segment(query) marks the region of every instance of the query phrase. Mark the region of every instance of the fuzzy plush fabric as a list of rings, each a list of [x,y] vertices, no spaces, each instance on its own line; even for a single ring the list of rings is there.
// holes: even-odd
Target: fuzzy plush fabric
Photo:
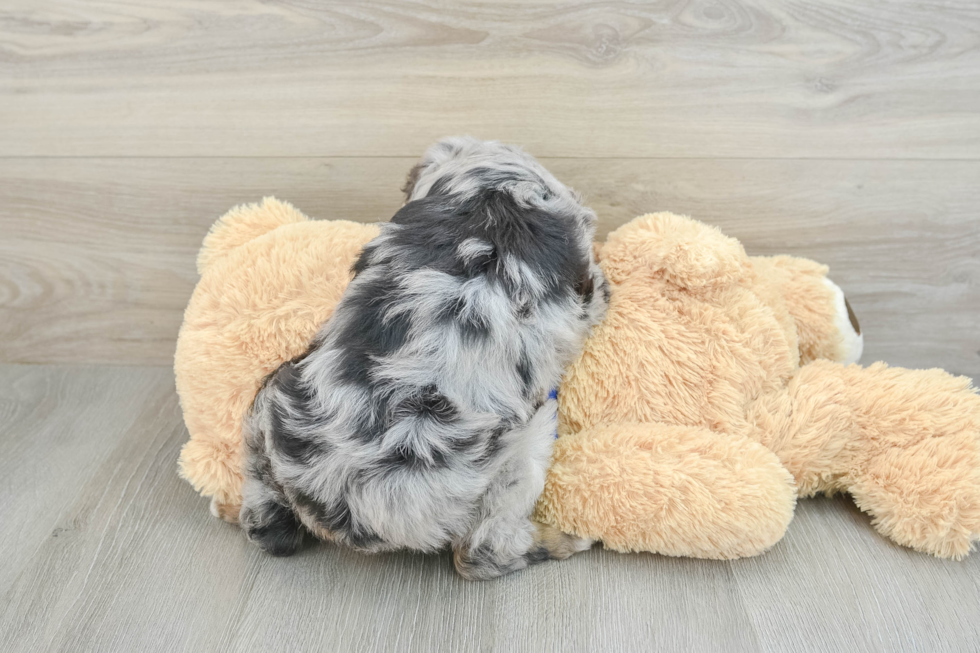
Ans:
[[[350,269],[363,245],[379,233],[378,226],[341,221],[311,221],[289,204],[267,197],[261,204],[237,207],[217,221],[206,238],[198,259],[199,281],[186,310],[175,353],[176,386],[191,439],[181,451],[180,472],[203,495],[210,496],[231,515],[237,514],[242,482],[242,421],[264,377],[280,365],[304,352],[320,326],[329,318],[351,277]]]
[[[594,330],[580,359],[568,370],[559,393],[559,439],[536,517],[565,531],[601,540],[611,549],[713,558],[731,558],[759,554],[780,539],[791,521],[796,499],[818,493],[849,492],[881,533],[906,546],[942,557],[963,557],[980,534],[980,399],[968,380],[941,372],[839,364],[853,353],[841,329],[840,303],[822,265],[793,257],[748,258],[739,242],[689,218],[662,213],[642,216],[613,232],[597,252],[613,291],[606,321]],[[348,269],[362,246],[378,232],[374,226],[308,220],[289,205],[267,199],[260,205],[237,208],[220,220],[206,240],[198,263],[202,277],[188,307],[175,358],[177,385],[191,438],[181,455],[181,473],[204,495],[213,497],[219,514],[235,515],[240,497],[241,421],[264,375],[302,351],[334,307],[349,279]]]
[[[650,551],[668,555],[707,558],[732,558],[755,555],[780,540],[792,518],[796,499],[793,477],[771,451],[741,435],[723,437],[705,428],[649,423],[624,422],[604,424],[561,437],[556,444],[553,464],[537,508],[537,518],[571,532],[598,535],[606,547],[619,551]]]

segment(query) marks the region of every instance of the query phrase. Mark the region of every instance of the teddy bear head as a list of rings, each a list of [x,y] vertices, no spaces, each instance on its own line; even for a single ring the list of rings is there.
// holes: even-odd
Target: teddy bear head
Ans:
[[[612,289],[608,315],[593,331],[579,360],[567,371],[560,396],[559,434],[568,434],[603,423],[652,422],[705,427],[717,432],[742,431],[746,404],[768,390],[782,387],[799,366],[819,358],[852,363],[860,355],[861,335],[840,290],[826,278],[827,268],[807,260],[784,256],[769,258],[747,256],[739,241],[690,218],[667,213],[643,215],[611,233],[598,251],[599,261]]]

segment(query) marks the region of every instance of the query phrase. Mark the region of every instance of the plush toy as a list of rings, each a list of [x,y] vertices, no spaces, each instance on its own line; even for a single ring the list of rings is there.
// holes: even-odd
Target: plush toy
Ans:
[[[803,259],[747,257],[739,242],[689,218],[662,213],[642,216],[614,231],[596,252],[613,290],[607,318],[591,335],[579,360],[568,370],[559,392],[559,439],[536,517],[574,534],[601,540],[607,548],[709,558],[731,558],[759,554],[780,539],[791,521],[796,499],[820,493],[848,492],[881,533],[906,546],[942,557],[962,558],[980,534],[980,400],[969,380],[937,370],[912,371],[875,364],[867,368],[844,364],[860,357],[861,333],[841,291],[826,278],[827,268]],[[262,204],[238,207],[219,220],[206,238],[197,263],[201,278],[187,309],[175,356],[177,386],[191,438],[181,454],[181,474],[212,501],[212,513],[235,522],[241,496],[241,422],[263,378],[283,362],[303,353],[340,298],[359,249],[379,232],[375,226],[335,221],[310,221],[289,205],[267,198]]]

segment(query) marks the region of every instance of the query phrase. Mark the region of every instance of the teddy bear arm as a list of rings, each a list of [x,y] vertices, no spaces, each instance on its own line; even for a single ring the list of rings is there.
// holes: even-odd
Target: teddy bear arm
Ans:
[[[314,335],[333,310],[349,280],[349,270],[364,244],[379,234],[378,226],[341,221],[311,220],[288,204],[268,197],[260,204],[235,207],[214,224],[199,254],[202,276],[189,302],[178,337],[174,362],[175,384],[190,437],[180,456],[180,475],[212,501],[212,512],[217,516],[234,522],[241,501],[242,473],[241,421],[264,377],[281,363],[305,351]]]
[[[771,452],[742,436],[724,436],[702,428],[649,423],[622,423],[594,427],[559,439],[543,493],[536,508],[537,518],[566,532],[603,541],[608,548],[620,551],[646,551],[670,555],[717,559],[729,559],[760,554],[782,537],[793,515],[796,494],[793,479]]]
[[[270,232],[283,225],[308,221],[307,217],[290,204],[271,197],[265,197],[259,204],[245,204],[234,207],[213,224],[204,240],[197,259],[198,274],[203,274],[214,262],[223,258],[229,253],[242,245]]]

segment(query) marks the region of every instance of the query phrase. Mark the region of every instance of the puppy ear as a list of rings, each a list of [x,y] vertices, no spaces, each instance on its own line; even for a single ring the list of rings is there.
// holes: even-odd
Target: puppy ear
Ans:
[[[411,197],[420,175],[424,167],[424,163],[419,163],[412,167],[401,190],[404,194],[406,203],[411,200]]]
[[[595,289],[595,280],[591,269],[585,266],[582,271],[579,279],[576,284],[576,293],[581,297],[591,300]]]

